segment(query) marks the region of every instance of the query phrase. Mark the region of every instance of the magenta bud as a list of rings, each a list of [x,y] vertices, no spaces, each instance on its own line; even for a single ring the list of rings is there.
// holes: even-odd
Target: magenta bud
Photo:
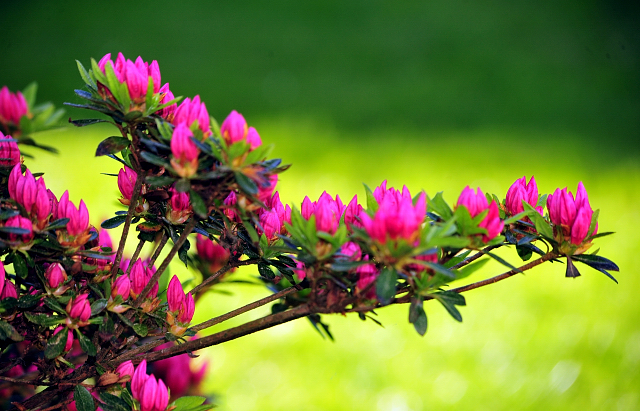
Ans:
[[[66,272],[60,263],[51,263],[47,268],[45,273],[45,277],[47,280],[49,287],[53,290],[57,289],[67,280],[67,276]]]
[[[201,102],[198,94],[193,99],[187,98],[177,107],[172,123],[176,125],[183,123],[190,127],[195,124],[203,133],[204,138],[209,137],[212,133],[210,127],[210,120],[208,112],[204,103]]]
[[[89,295],[85,293],[80,295],[69,301],[66,308],[70,318],[78,320],[82,322],[87,322],[91,315],[91,310],[88,298]]]
[[[129,376],[133,378],[134,372],[134,366],[131,360],[129,360],[122,363],[116,368],[115,372],[122,378],[126,376]]]
[[[487,229],[487,234],[482,236],[483,242],[488,242],[497,236],[501,233],[504,226],[504,221],[500,220],[499,211],[498,207],[495,201],[492,201],[488,208],[489,212],[481,222],[480,221],[479,227]]]
[[[122,297],[123,301],[126,301],[129,297],[131,289],[131,283],[129,277],[124,274],[116,279],[112,286],[111,297],[115,299],[118,294]]]
[[[142,396],[143,392],[143,388],[146,382],[149,377],[146,373],[147,364],[146,360],[142,360],[135,369],[132,377],[131,384],[131,388],[132,396],[139,401]]]
[[[351,261],[360,261],[362,256],[362,251],[360,247],[357,243],[349,241],[342,245],[340,249],[340,253],[347,257]]]
[[[3,224],[7,227],[15,227],[24,229],[29,231],[25,234],[16,234],[10,233],[9,236],[10,241],[17,243],[22,243],[14,246],[19,249],[23,248],[27,245],[30,244],[33,239],[33,225],[29,219],[21,216],[15,216],[10,218]]]
[[[168,190],[171,196],[169,200],[166,217],[169,222],[176,225],[181,224],[188,220],[189,217],[192,213],[192,209],[189,196],[186,192],[179,192],[172,187]]]
[[[83,200],[81,200],[78,208],[70,201],[68,191],[65,191],[59,201],[57,208],[57,218],[69,218],[69,222],[67,224],[66,229],[69,235],[75,237],[85,233],[89,226],[89,216],[87,208]]]
[[[67,337],[67,341],[64,350],[64,352],[68,352],[72,348],[74,340],[73,333],[70,329],[67,328],[62,326],[58,326],[54,331],[54,335],[55,335],[64,330],[66,330],[68,334]]]
[[[155,113],[168,121],[172,122],[176,112],[177,108],[177,103],[174,103]],[[161,106],[171,101],[175,98],[174,94],[170,91],[169,87],[169,83],[166,83],[160,88],[159,93],[163,96],[160,102]]]
[[[130,293],[132,297],[136,298],[143,290],[147,283],[147,275],[141,259],[138,259],[132,266],[130,271],[129,276],[131,283],[131,288]]]
[[[505,202],[505,206],[506,212],[510,215],[515,215],[525,210],[522,204],[523,200],[538,210],[541,215],[542,213],[542,207],[536,207],[539,198],[537,185],[533,175],[527,184],[525,175],[523,177],[515,181],[511,186],[507,192]]]
[[[137,172],[126,166],[119,171],[117,181],[118,187],[124,199],[131,200],[137,178]]]
[[[562,233],[564,240],[568,240],[575,245],[580,245],[586,240],[590,226],[593,214],[584,185],[579,182],[575,200],[571,192],[567,192],[567,188],[561,189],[556,189],[554,193],[547,198],[547,207],[549,211],[549,216],[551,221],[555,226],[557,234]]]
[[[24,115],[28,115],[28,107],[26,99],[20,91],[14,93],[10,92],[7,86],[3,86],[0,90],[0,123],[18,125],[20,124],[20,120]]]
[[[461,206],[465,206],[469,212],[472,218],[476,216],[486,209],[487,209],[489,205],[486,197],[480,189],[481,188],[477,188],[477,192],[472,189],[467,185],[463,190],[458,200],[456,207]]]
[[[20,152],[17,143],[14,141],[2,141],[5,140],[12,139],[12,137],[8,135],[6,136],[0,131],[0,167],[10,168],[20,164]]]
[[[195,310],[195,302],[191,293],[187,293],[183,299],[182,306],[178,314],[177,321],[183,324],[188,324],[192,320]]]
[[[268,239],[272,240],[277,238],[276,234],[280,234],[280,232],[282,225],[277,213],[273,208],[269,211],[265,211],[261,214],[259,219],[262,229],[258,228],[259,234],[264,234]]]
[[[226,118],[223,122],[220,129],[222,136],[229,145],[235,143],[239,141],[245,140],[248,130],[247,122],[241,114],[234,110]]]
[[[185,298],[185,294],[183,290],[182,285],[178,277],[174,275],[171,280],[168,286],[167,291],[167,299],[169,311],[175,312],[179,311],[182,307]]]

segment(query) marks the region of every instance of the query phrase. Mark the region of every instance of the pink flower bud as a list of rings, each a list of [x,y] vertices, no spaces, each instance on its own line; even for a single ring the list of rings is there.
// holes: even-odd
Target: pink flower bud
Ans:
[[[175,225],[182,224],[188,220],[189,216],[193,213],[190,201],[189,195],[183,192],[179,192],[172,187],[168,190],[171,196],[169,200],[166,215],[168,221]]]
[[[196,247],[198,255],[201,259],[209,264],[209,270],[214,273],[224,266],[228,262],[230,255],[229,251],[225,248],[206,237],[200,234],[198,234],[196,241]]]
[[[61,330],[66,330],[68,334],[67,339],[66,346],[65,344],[64,352],[68,352],[72,348],[74,340],[73,332],[69,329],[65,327],[61,326],[58,326],[54,331],[54,335],[58,334]]]
[[[4,266],[4,265],[1,260],[0,263],[0,295],[2,295],[5,283],[6,277],[6,272]]]
[[[129,298],[131,289],[131,282],[128,276],[124,275],[118,277],[112,286],[111,297],[115,299],[119,294],[122,298],[124,302]]]
[[[47,268],[45,275],[45,279],[47,279],[48,284],[51,289],[54,290],[58,289],[67,279],[67,275],[66,272],[60,263],[51,263]]]
[[[126,166],[119,171],[117,181],[118,187],[123,197],[123,199],[127,200],[127,204],[131,200],[133,193],[137,177],[137,173],[133,170]]]
[[[340,249],[340,254],[346,256],[348,260],[353,261],[360,261],[362,256],[362,251],[360,247],[357,243],[349,241],[342,245]]]
[[[488,208],[489,211],[485,218],[480,222],[479,227],[487,229],[487,234],[482,236],[483,242],[488,242],[497,236],[501,233],[504,227],[504,222],[500,220],[499,211],[498,207],[495,201],[492,201]]]
[[[542,207],[536,207],[538,199],[539,198],[537,185],[533,175],[527,184],[525,175],[523,177],[515,181],[508,190],[506,195],[505,206],[506,212],[510,215],[515,215],[525,210],[522,204],[523,200],[535,208],[541,215],[543,211]]]
[[[18,248],[24,248],[25,245],[30,244],[34,237],[33,232],[33,228],[32,224],[30,220],[24,217],[20,216],[15,216],[8,219],[5,224],[6,227],[15,227],[24,229],[29,231],[25,234],[16,234],[10,233],[9,236],[10,241],[16,243],[22,243],[15,246]]]
[[[157,61],[153,61],[150,65],[143,61],[141,57],[138,57],[135,62],[125,59],[121,52],[118,55],[115,64],[111,61],[111,54],[107,53],[98,63],[99,68],[106,74],[106,66],[111,65],[117,78],[120,83],[126,83],[129,96],[136,104],[144,103],[146,96],[148,87],[149,77],[152,77],[153,91],[154,94],[159,92],[161,84],[161,79],[160,72]]]
[[[129,274],[129,276],[131,283],[131,288],[130,293],[133,298],[136,298],[142,291],[145,287],[147,283],[147,274],[141,259],[138,259],[133,265]]]
[[[71,319],[79,320],[81,322],[87,322],[91,315],[91,310],[88,298],[89,295],[85,293],[80,295],[69,301],[66,308],[68,314]]]
[[[182,103],[177,108],[172,123],[176,125],[183,123],[189,128],[196,123],[195,125],[202,131],[205,138],[209,137],[212,133],[210,127],[210,120],[208,112],[204,103],[201,103],[199,95],[196,95],[192,100],[189,98],[184,99]]]
[[[272,240],[277,239],[276,234],[280,234],[282,224],[275,209],[271,209],[270,211],[266,211],[261,214],[259,219],[262,229],[258,226],[258,232],[260,235],[264,233],[268,240]]]
[[[186,293],[180,310],[177,319],[179,323],[186,324],[190,323],[193,317],[195,310],[195,302],[191,293]]]
[[[237,111],[233,110],[227,117],[223,122],[220,129],[222,136],[229,145],[245,139],[248,131],[248,126],[246,121],[243,116],[239,113]]]
[[[247,132],[246,140],[249,144],[251,148],[251,150],[254,150],[262,144],[261,138],[260,137],[258,133],[254,127],[250,127]]]
[[[87,208],[83,200],[81,200],[78,208],[70,201],[68,191],[65,191],[59,201],[57,209],[57,218],[69,218],[66,228],[68,234],[75,237],[85,233],[89,227],[89,216]]]
[[[232,190],[223,202],[223,205],[227,207],[223,210],[225,215],[230,221],[239,222],[241,221],[240,217],[237,213],[233,207],[237,204],[237,194]]]
[[[170,162],[180,177],[189,177],[193,175],[197,172],[199,150],[191,138],[193,134],[186,123],[180,123],[174,129],[170,145],[173,157]]]
[[[143,388],[146,381],[149,377],[146,372],[147,366],[146,360],[142,360],[135,369],[131,382],[131,389],[132,395],[135,399],[139,400],[142,396],[143,392]]]
[[[572,193],[567,191],[566,187],[562,190],[556,189],[554,193],[547,198],[547,206],[551,222],[555,225],[555,229],[558,234],[562,233],[563,240],[568,240],[575,245],[580,245],[585,241],[589,230],[593,214],[584,185],[580,181],[576,194],[575,201]]]
[[[171,123],[176,113],[177,107],[177,103],[174,103],[155,113]],[[171,101],[175,98],[174,94],[170,91],[168,82],[160,88],[159,93],[163,96],[160,102],[161,105],[165,104]]]
[[[352,226],[359,227],[357,228],[362,228],[362,224],[358,218],[363,211],[362,205],[358,204],[357,194],[356,194],[346,207],[344,214],[344,220],[347,227],[352,232]]]
[[[356,289],[361,292],[368,288],[365,297],[371,299],[375,298],[375,287],[369,285],[376,280],[379,274],[379,270],[376,268],[375,264],[364,264],[366,265],[359,266],[356,271],[358,275],[358,279],[356,285]],[[364,258],[368,261],[368,256]]]
[[[0,300],[11,297],[12,298],[18,298],[18,295],[17,290],[15,286],[9,279],[5,279],[4,284],[0,293]]]
[[[10,168],[20,163],[20,152],[17,143],[14,141],[2,141],[5,140],[12,139],[12,137],[8,135],[6,136],[0,131],[0,167]]]
[[[268,181],[263,185],[259,185],[258,199],[263,202],[269,201],[272,196],[278,181],[278,174],[273,174],[268,177]]]
[[[134,366],[131,360],[129,360],[122,363],[116,368],[115,372],[122,378],[126,376],[129,376],[133,378],[134,372]]]
[[[20,90],[15,93],[10,92],[7,86],[3,86],[0,90],[0,122],[6,125],[11,124],[16,126],[20,124],[20,119],[25,115],[29,115],[27,102]]]
[[[458,200],[456,207],[465,206],[469,212],[472,218],[476,216],[486,209],[487,209],[489,205],[486,197],[480,189],[481,188],[477,188],[477,193],[467,185],[463,190]]]
[[[185,298],[185,294],[183,290],[182,285],[178,277],[174,275],[171,280],[168,286],[167,291],[167,299],[169,311],[178,312],[181,308]]]

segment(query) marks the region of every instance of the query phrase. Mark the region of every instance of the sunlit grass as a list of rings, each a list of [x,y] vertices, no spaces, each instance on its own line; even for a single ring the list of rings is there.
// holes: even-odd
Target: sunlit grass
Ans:
[[[579,180],[585,183],[593,207],[601,209],[599,231],[616,231],[617,235],[598,240],[596,247],[620,265],[619,286],[587,266],[579,266],[583,276],[573,280],[564,278],[563,266],[549,264],[492,286],[466,293],[468,306],[461,309],[465,322],[457,323],[435,302],[425,304],[430,326],[425,338],[418,336],[407,321],[407,307],[390,307],[377,312],[384,329],[369,321],[363,322],[354,316],[325,316],[337,341],[323,340],[304,319],[202,351],[211,365],[205,390],[218,396],[221,410],[409,410],[436,409],[501,410],[636,409],[640,404],[640,307],[636,292],[640,284],[632,259],[640,252],[636,229],[640,224],[640,167],[637,161],[617,161],[590,147],[579,148],[580,136],[557,134],[555,147],[537,145],[539,134],[514,130],[484,130],[471,132],[384,130],[368,135],[345,134],[318,121],[290,121],[285,119],[255,123],[265,143],[276,143],[274,154],[294,166],[280,177],[279,190],[284,201],[299,204],[305,194],[315,201],[324,189],[347,200],[356,193],[363,202],[362,182],[373,188],[386,178],[393,187],[405,184],[414,192],[424,188],[431,196],[441,189],[452,204],[466,184],[503,196],[510,184],[523,175],[535,175],[542,193],[566,186],[574,192]],[[89,128],[58,131],[39,136],[40,142],[61,148],[59,157],[30,150],[38,158],[26,162],[33,171],[44,171],[47,184],[58,196],[68,187],[72,201],[86,200],[94,224],[111,215],[118,202],[116,179],[98,173],[116,173],[119,167],[113,160],[92,158],[97,143],[116,129]],[[195,321],[227,311],[268,293],[264,288],[240,285],[233,296],[212,293],[197,308]],[[473,281],[501,272],[504,268],[492,263],[468,280]],[[242,318],[255,318],[268,312],[267,307]],[[529,141],[514,146],[511,141]]]

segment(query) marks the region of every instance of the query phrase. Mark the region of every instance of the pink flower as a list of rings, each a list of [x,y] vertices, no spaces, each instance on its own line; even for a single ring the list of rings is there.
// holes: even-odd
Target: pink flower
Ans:
[[[166,387],[162,380],[158,380],[152,375],[146,375],[147,365],[146,360],[143,360],[135,369],[131,382],[131,390],[133,398],[139,402],[141,411],[164,411],[168,405],[168,392]]]
[[[174,275],[171,280],[168,286],[167,291],[167,300],[170,311],[179,311],[184,301],[185,295],[180,281],[178,277]]]
[[[562,233],[563,239],[570,239],[571,243],[575,245],[580,245],[585,241],[590,227],[593,211],[590,206],[587,193],[582,182],[579,182],[575,200],[572,193],[567,191],[566,187],[562,190],[556,189],[554,193],[548,196],[547,201],[547,206],[551,222],[555,225],[555,229],[558,234]],[[597,225],[593,234],[597,231]]]
[[[0,300],[11,297],[12,298],[18,298],[18,295],[17,290],[14,284],[8,279],[4,279],[4,284],[1,288],[3,289],[0,293]]]
[[[209,137],[212,133],[210,127],[210,120],[208,112],[204,103],[201,103],[199,95],[196,95],[193,99],[187,98],[177,107],[172,123],[175,125],[184,124],[189,128],[195,123],[196,127],[202,131],[204,138]]]
[[[88,299],[89,295],[85,293],[78,296],[70,300],[67,305],[66,310],[69,316],[73,320],[77,320],[82,323],[87,322],[91,315],[91,310],[90,305]]]
[[[170,122],[172,122],[176,112],[177,108],[177,103],[174,103],[160,110],[155,113]],[[165,104],[171,101],[175,98],[174,94],[170,91],[168,82],[160,88],[159,93],[163,96],[160,102],[161,105]]]
[[[135,299],[143,290],[152,277],[156,269],[146,267],[142,260],[138,259],[133,265],[129,274],[129,276],[131,283],[130,295]],[[145,299],[152,299],[156,298],[159,288],[159,284],[156,282],[146,296]],[[126,272],[126,268],[122,270]]]
[[[458,200],[456,207],[463,206],[469,211],[471,217],[473,218],[484,211],[488,209],[488,213],[482,221],[480,222],[479,227],[487,229],[487,234],[482,234],[482,241],[486,243],[494,238],[501,233],[505,223],[499,218],[499,210],[497,205],[494,200],[489,205],[487,198],[478,187],[476,192],[468,186],[462,191],[462,192]]]
[[[65,327],[61,326],[58,326],[54,331],[54,336],[63,330],[66,330],[68,334],[67,339],[66,346],[65,344],[64,352],[68,352],[72,348],[74,340],[73,332],[69,329]]]
[[[180,123],[174,129],[170,145],[171,147],[172,155],[171,164],[180,177],[189,177],[193,175],[197,172],[199,150],[191,138],[193,134],[186,123]]]
[[[122,363],[116,368],[115,372],[122,378],[126,376],[128,376],[132,378],[134,374],[134,366],[131,360],[129,360]]]
[[[239,141],[245,141],[250,144],[252,150],[253,150],[262,144],[260,137],[256,130],[252,127],[249,128],[245,119],[241,114],[234,110],[227,117],[223,122],[220,130],[225,141],[230,145]]]
[[[423,191],[419,197],[414,207],[411,195],[406,185],[401,192],[392,188],[386,191],[386,182],[384,182],[376,191],[379,199],[379,207],[373,217],[364,212],[359,215],[363,226],[371,238],[380,243],[384,243],[389,239],[394,240],[403,239],[408,241],[412,241],[416,239],[426,214],[426,196]]]
[[[230,253],[227,249],[199,233],[196,240],[196,247],[198,256],[205,262],[209,264],[209,269],[210,273],[215,273],[229,261]]]
[[[233,222],[239,222],[241,221],[240,217],[237,213],[233,206],[237,205],[237,194],[232,190],[222,203],[226,207],[223,212],[228,219]]]
[[[12,139],[12,137],[8,135],[6,136],[0,131],[0,167],[4,167],[9,168],[14,166],[20,163],[20,152],[17,143],[14,141],[2,141]]]
[[[181,284],[177,276],[174,275],[169,284],[167,291],[167,300],[169,308],[167,312],[167,323],[171,326],[170,331],[175,335],[179,336],[184,334],[188,325],[193,317],[195,308],[195,304],[193,297],[190,293],[185,294]]]
[[[131,289],[131,282],[128,276],[122,275],[117,278],[113,284],[111,292],[111,297],[115,299],[119,294],[122,298],[124,302],[129,298]]]
[[[67,276],[66,272],[60,263],[51,263],[47,268],[44,275],[47,281],[49,286],[52,290],[56,290],[67,280]]]
[[[358,275],[358,279],[356,284],[356,288],[359,292],[363,292],[366,288],[365,298],[372,299],[376,297],[375,288],[376,287],[370,286],[377,278],[380,272],[374,264],[370,263],[371,264],[367,264],[359,266],[356,271]],[[364,258],[368,261],[368,256]]]
[[[268,177],[268,179],[265,184],[260,184],[258,187],[259,190],[258,195],[259,200],[265,203],[271,199],[273,193],[278,181],[278,174],[273,174]]]
[[[0,122],[6,125],[11,124],[16,126],[20,124],[20,120],[24,115],[29,115],[27,102],[20,90],[15,93],[10,92],[7,86],[3,86],[0,90]]]
[[[346,256],[348,260],[353,261],[360,261],[362,257],[362,251],[360,247],[357,243],[349,241],[342,245],[340,249],[340,254]]]
[[[188,193],[179,192],[172,187],[168,190],[171,196],[169,200],[166,215],[167,220],[174,225],[184,224],[183,223],[188,220],[189,216],[193,213]]]
[[[10,233],[9,238],[11,242],[16,243],[15,248],[20,249],[29,249],[34,236],[32,228],[32,224],[29,219],[21,216],[15,216],[8,219],[5,224],[6,227],[15,227],[24,229],[29,231],[25,234],[16,234]]]
[[[543,212],[543,207],[535,207],[539,198],[537,185],[533,175],[527,184],[525,176],[515,181],[508,190],[506,195],[505,206],[507,214],[514,215],[524,211],[522,203],[523,200],[535,208],[542,216]]]
[[[357,195],[355,195],[349,203],[346,208],[344,212],[344,221],[349,231],[352,231],[353,226],[360,228],[362,228],[362,224],[359,219],[360,214],[363,212],[363,207],[358,202]]]
[[[39,231],[44,229],[53,211],[50,197],[43,178],[41,177],[36,181],[31,172],[27,169],[23,177],[20,164],[16,164],[10,174],[8,182],[8,188],[10,197],[23,206],[30,215],[34,221],[34,229]]]
[[[188,394],[198,394],[198,387],[205,375],[207,368],[207,363],[204,363],[197,371],[192,368],[192,360],[187,354],[183,354],[154,362],[152,371],[154,375],[166,382],[167,387],[169,388],[173,399],[181,397]],[[172,343],[168,343],[155,348],[158,350],[170,347]]]
[[[111,54],[107,53],[99,62],[98,65],[104,74],[106,74],[106,66],[111,65],[117,78],[120,83],[126,83],[130,98],[138,103],[143,102],[146,97],[149,80],[151,76],[153,84],[153,93],[158,93],[161,85],[161,77],[158,64],[155,60],[150,64],[143,61],[140,56],[136,59],[135,63],[130,60],[125,60],[123,54],[119,53],[115,63],[111,59]]]
[[[338,195],[335,200],[325,191],[319,198],[317,202],[311,202],[307,195],[302,203],[301,210],[302,217],[308,220],[314,215],[316,222],[316,229],[331,234],[335,234],[339,226],[339,222],[345,209],[345,207]]]
[[[118,187],[125,201],[120,200],[123,204],[128,205],[132,197],[137,177],[137,172],[126,166],[119,171],[117,181]]]
[[[57,209],[57,218],[69,218],[66,228],[68,234],[74,237],[79,236],[86,233],[89,227],[89,216],[87,208],[83,200],[81,200],[78,208],[70,201],[68,191],[65,191],[59,201]]]
[[[258,229],[258,234],[260,235],[264,234],[269,240],[274,240],[278,238],[277,235],[281,233],[282,223],[279,218],[277,211],[274,209],[268,210],[270,211],[265,211],[260,215],[259,220],[261,227],[257,227]]]

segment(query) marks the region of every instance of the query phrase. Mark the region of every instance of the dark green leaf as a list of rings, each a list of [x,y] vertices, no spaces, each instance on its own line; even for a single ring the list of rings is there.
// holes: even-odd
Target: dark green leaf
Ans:
[[[65,310],[55,299],[51,298],[46,298],[43,300],[44,304],[52,310],[59,313],[60,314],[66,315],[66,311]]]
[[[445,220],[449,220],[453,215],[453,213],[451,209],[444,199],[442,192],[438,192],[434,198],[428,198],[427,204],[428,206],[428,210],[434,212],[439,215]]]
[[[63,228],[68,224],[69,220],[69,218],[62,218],[54,221],[50,223],[47,227],[47,229],[52,230]]]
[[[147,162],[161,167],[170,168],[170,163],[166,160],[163,158],[153,154],[147,151],[141,151],[140,154],[143,160]]]
[[[24,314],[29,321],[39,325],[47,326],[47,327],[59,324],[65,321],[66,317],[64,316],[52,316],[45,314],[33,314],[29,312],[25,312]]]
[[[11,234],[23,235],[28,234],[31,232],[27,229],[18,227],[6,226],[2,226],[4,227],[0,227],[0,232]]]
[[[106,308],[107,304],[107,300],[105,299],[98,299],[92,304],[91,305],[91,316],[95,316],[101,312]]]
[[[113,217],[102,222],[101,227],[104,229],[111,229],[119,226],[124,223],[126,219],[126,215],[118,215],[114,217]]]
[[[261,262],[261,263],[258,264],[258,269],[260,276],[266,279],[271,280],[275,278],[275,275],[272,270],[268,265]]]
[[[122,399],[112,394],[105,392],[100,392],[100,398],[102,401],[101,408],[105,411],[131,411],[131,407]]]
[[[80,119],[78,120],[71,120],[70,123],[71,123],[77,127],[82,127],[99,123],[108,122],[110,122],[108,120],[100,119]]]
[[[457,280],[468,277],[470,275],[483,267],[490,259],[486,258],[474,262],[467,265],[456,271],[456,278]]]
[[[202,198],[198,193],[193,190],[191,190],[189,194],[191,204],[196,215],[201,218],[206,218],[208,214],[207,208]]]
[[[176,191],[181,192],[187,192],[189,191],[191,187],[191,183],[189,179],[185,178],[184,178],[177,181],[176,182],[174,187]]]
[[[424,310],[423,305],[422,298],[414,296],[411,300],[409,311],[409,322],[413,324],[416,331],[422,336],[424,336],[427,330],[428,323],[426,314]]]
[[[98,146],[96,150],[95,156],[101,156],[109,154],[114,154],[118,153],[130,145],[130,141],[128,138],[113,136],[107,138],[101,142]]]
[[[6,312],[12,310],[16,307],[17,303],[17,299],[12,297],[7,297],[1,300],[0,301],[0,313]]]
[[[211,410],[215,407],[212,405],[202,404],[205,402],[205,398],[201,397],[191,396],[185,396],[178,399],[170,405],[177,407],[172,411],[206,411]]]
[[[45,349],[45,357],[48,359],[52,359],[57,357],[61,355],[64,351],[65,347],[67,343],[68,335],[68,329],[63,327],[58,333],[54,335],[48,340],[47,345]]]
[[[525,217],[529,215],[532,212],[530,211],[524,211],[522,212],[517,214],[511,217],[504,220],[504,224],[506,225],[517,222],[517,221],[521,220]]]
[[[24,310],[24,309],[28,309],[34,306],[39,302],[42,297],[42,295],[34,295],[28,294],[30,295],[25,295],[19,298],[18,301],[17,307]]]
[[[142,337],[146,337],[148,333],[148,328],[146,325],[138,323],[134,323],[132,327],[135,333]]]
[[[244,174],[240,172],[235,172],[234,174],[237,182],[242,191],[248,194],[252,195],[256,195],[258,192],[258,188],[255,182],[248,177]]]
[[[502,264],[514,271],[521,273],[520,269],[519,269],[508,262],[502,258],[493,253],[489,252],[484,253]]]
[[[0,340],[5,340],[10,339],[14,341],[23,341],[24,337],[17,332],[14,327],[7,322],[0,319]]]
[[[385,267],[381,271],[376,281],[376,294],[379,301],[382,305],[386,305],[390,303],[395,296],[396,290],[397,274],[395,270],[391,268]]]
[[[81,329],[76,329],[76,335],[79,341],[81,349],[87,354],[90,356],[96,356],[97,352],[95,345],[91,342],[91,340],[84,335],[80,330]]]
[[[462,317],[455,305],[466,305],[466,303],[463,296],[459,294],[452,292],[442,292],[440,293],[435,293],[434,296],[445,308],[450,315],[457,321],[462,322]]]
[[[553,231],[550,225],[537,211],[532,206],[525,202],[523,202],[524,210],[531,212],[529,216],[534,223],[537,232],[544,237],[548,239],[553,239]]]
[[[146,183],[155,188],[160,187],[168,186],[172,184],[175,180],[175,178],[168,176],[147,176],[145,179]]]
[[[74,399],[77,411],[95,411],[95,406],[94,401],[92,396],[86,388],[78,384],[74,389]]]
[[[572,256],[571,259],[581,262],[601,272],[611,278],[614,282],[618,283],[616,279],[610,274],[606,271],[619,271],[619,267],[612,261],[606,258],[592,254],[581,254]]]

